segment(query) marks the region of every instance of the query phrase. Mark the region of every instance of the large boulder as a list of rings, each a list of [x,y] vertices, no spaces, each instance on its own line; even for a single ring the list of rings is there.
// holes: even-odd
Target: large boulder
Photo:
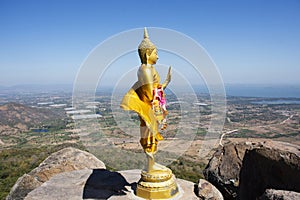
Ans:
[[[240,174],[239,198],[244,200],[248,200],[256,199],[262,195],[266,189],[270,189],[285,190],[291,191],[300,192],[300,154],[299,147],[295,146],[285,143],[277,143],[279,142],[268,145],[264,145],[263,147],[247,151],[244,157],[242,167]]]
[[[231,143],[227,144],[222,147],[219,147],[210,160],[203,173],[206,179],[211,183],[218,188],[223,195],[225,199],[236,199],[238,194],[239,177],[240,169],[241,169],[244,156],[246,150],[251,149],[260,145],[260,144],[256,143],[247,142],[243,143]]]
[[[209,162],[204,172],[205,178],[219,189],[223,195],[225,199],[255,199],[260,197],[266,189],[289,190],[299,192],[300,188],[300,153],[299,146],[283,142],[267,140],[269,141],[255,142],[244,142],[236,143],[230,142],[217,150]]]
[[[106,168],[104,163],[98,159],[93,155],[87,152],[77,149],[70,147],[68,147],[52,154],[41,163],[37,168],[33,169],[30,173],[26,174],[19,178],[11,190],[9,194],[6,199],[9,200],[14,200],[23,199],[31,191],[40,186],[45,182],[55,175],[60,173],[83,169],[104,169]]]

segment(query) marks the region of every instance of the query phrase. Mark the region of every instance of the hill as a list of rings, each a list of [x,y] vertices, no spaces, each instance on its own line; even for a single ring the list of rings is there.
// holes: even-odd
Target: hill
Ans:
[[[27,131],[31,128],[51,127],[55,122],[57,126],[57,122],[64,118],[64,114],[60,112],[56,111],[55,112],[49,109],[35,108],[20,104],[16,103],[8,103],[0,106],[0,135],[9,135],[16,134],[22,132]]]

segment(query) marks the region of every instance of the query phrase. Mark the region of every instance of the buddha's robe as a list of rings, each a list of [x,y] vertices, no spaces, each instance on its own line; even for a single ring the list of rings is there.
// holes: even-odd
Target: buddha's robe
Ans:
[[[160,77],[154,66],[150,65],[146,65],[142,64],[139,68],[137,75],[138,76],[138,80],[125,95],[121,103],[121,108],[135,112],[139,115],[141,123],[141,138],[140,142],[144,150],[150,152],[155,152],[156,150],[157,141],[164,139],[158,132],[158,123],[153,110],[152,109],[153,92],[153,88],[157,87],[160,83]]]

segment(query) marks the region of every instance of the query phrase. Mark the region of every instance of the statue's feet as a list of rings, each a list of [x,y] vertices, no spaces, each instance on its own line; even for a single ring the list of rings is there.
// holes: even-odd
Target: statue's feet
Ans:
[[[155,162],[153,166],[154,171],[155,170],[159,170],[166,171],[168,170],[168,168],[162,165]]]
[[[159,171],[169,171],[169,168],[166,167],[162,165],[155,162],[154,159],[154,154],[156,153],[146,151],[145,152],[147,156],[147,160],[148,162],[146,171],[148,172]]]
[[[148,167],[147,172],[151,173],[152,172],[158,172],[156,171],[163,172],[161,171],[166,172],[170,171],[170,169],[166,167],[155,162],[153,165],[149,166]]]
[[[145,151],[146,155],[152,159],[154,159],[154,155],[153,152],[151,152]]]

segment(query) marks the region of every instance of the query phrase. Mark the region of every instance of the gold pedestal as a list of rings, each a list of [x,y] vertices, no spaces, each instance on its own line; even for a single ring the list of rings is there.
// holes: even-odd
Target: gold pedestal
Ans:
[[[147,199],[169,199],[177,195],[178,193],[178,186],[177,186],[175,177],[170,169],[166,168],[166,170],[157,170],[149,172],[142,171],[141,178],[137,185],[136,194],[138,196]]]

